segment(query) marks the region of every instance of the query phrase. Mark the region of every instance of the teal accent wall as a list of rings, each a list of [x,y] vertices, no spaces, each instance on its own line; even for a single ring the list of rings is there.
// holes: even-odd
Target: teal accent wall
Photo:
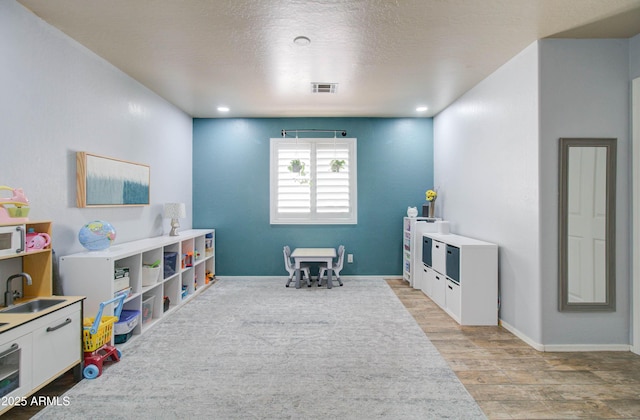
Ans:
[[[341,275],[402,275],[402,220],[409,206],[422,206],[426,189],[433,188],[433,120],[429,118],[280,118],[276,119],[193,119],[193,228],[216,228],[216,274],[222,276],[285,276],[282,247],[337,247],[344,243],[347,253],[354,254],[354,263],[345,265]],[[281,137],[281,129],[306,129],[347,130],[347,137],[357,138],[358,189],[358,225],[269,225],[269,138]],[[332,137],[333,134],[321,133],[315,135],[301,134],[300,137]]]

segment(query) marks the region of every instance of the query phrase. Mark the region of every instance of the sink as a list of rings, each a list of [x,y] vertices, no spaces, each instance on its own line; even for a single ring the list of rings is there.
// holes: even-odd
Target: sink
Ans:
[[[63,299],[37,299],[28,302],[13,306],[0,310],[0,313],[36,313],[63,302],[66,300]]]

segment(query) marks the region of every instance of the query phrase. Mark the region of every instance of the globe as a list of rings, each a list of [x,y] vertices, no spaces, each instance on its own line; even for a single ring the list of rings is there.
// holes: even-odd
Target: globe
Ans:
[[[110,247],[111,243],[115,241],[116,235],[116,229],[108,222],[99,220],[95,220],[84,225],[80,230],[78,236],[79,241],[88,251],[95,251],[104,250]]]

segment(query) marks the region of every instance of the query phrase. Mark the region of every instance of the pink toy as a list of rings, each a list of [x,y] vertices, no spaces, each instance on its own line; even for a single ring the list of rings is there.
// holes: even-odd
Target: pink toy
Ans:
[[[43,249],[51,243],[50,236],[46,233],[40,233],[34,232],[32,228],[30,228],[26,235],[26,248],[27,252],[37,250]]]
[[[22,203],[27,206],[29,202],[27,198],[24,193],[24,192],[22,188],[15,188],[17,189],[13,189],[13,196],[11,197],[11,201],[15,202]]]
[[[28,221],[29,205],[28,207],[29,202],[22,188],[13,189],[13,188],[6,186],[0,186],[0,191],[4,190],[11,191],[11,197],[0,197],[0,223],[15,223],[13,222],[22,223]]]

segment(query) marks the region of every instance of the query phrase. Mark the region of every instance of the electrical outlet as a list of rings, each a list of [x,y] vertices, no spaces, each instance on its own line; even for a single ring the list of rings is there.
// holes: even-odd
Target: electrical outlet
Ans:
[[[347,257],[347,262],[349,263],[353,263],[353,254],[348,254]]]

